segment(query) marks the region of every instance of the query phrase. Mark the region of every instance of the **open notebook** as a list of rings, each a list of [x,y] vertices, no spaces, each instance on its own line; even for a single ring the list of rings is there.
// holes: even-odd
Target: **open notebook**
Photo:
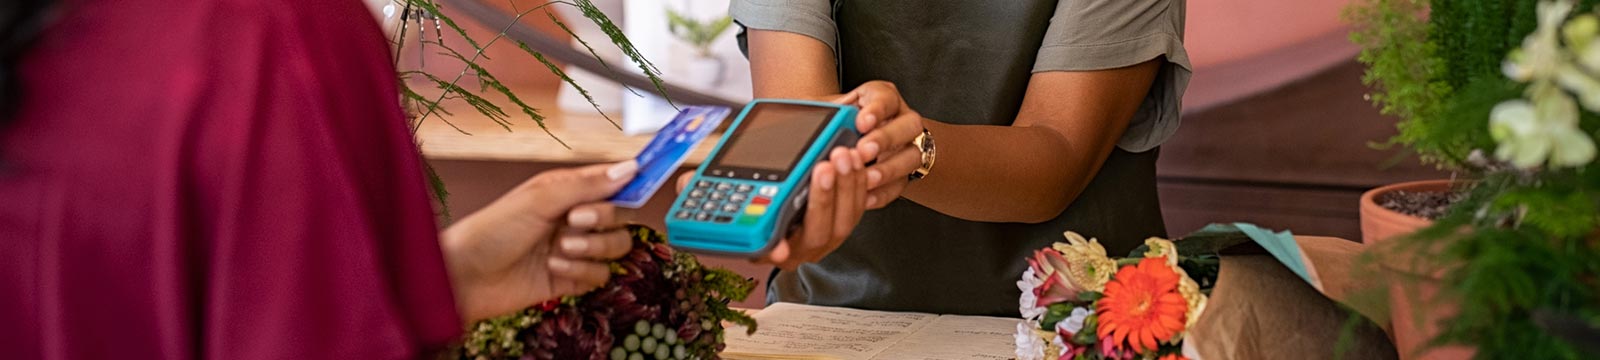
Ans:
[[[743,328],[730,328],[727,332],[727,348],[720,355],[729,360],[782,360],[827,359],[847,360],[896,359],[988,360],[1014,358],[1014,336],[1019,319],[1008,318],[872,311],[785,303],[776,303],[754,315],[761,327],[755,335],[746,335]]]

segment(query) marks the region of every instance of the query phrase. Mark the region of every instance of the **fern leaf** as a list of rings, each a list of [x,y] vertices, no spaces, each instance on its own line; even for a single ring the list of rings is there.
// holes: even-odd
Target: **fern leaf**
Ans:
[[[579,36],[563,21],[558,18],[553,14],[547,11],[546,14],[552,22],[554,22],[558,27],[575,40],[589,52],[593,58],[597,60],[615,82],[622,82],[617,78],[615,70],[611,68],[608,62],[598,54],[594,48],[585,40]],[[636,96],[642,96],[634,88],[624,86],[625,89]],[[525,44],[521,45],[526,48]]]
[[[651,81],[657,92],[673,106],[677,107],[670,98],[664,86],[664,81],[659,77],[660,70],[640,53],[620,28],[615,24],[596,6],[589,0],[575,0],[572,4],[580,9],[585,17],[589,19],[598,26],[623,53],[627,57],[640,68],[646,77]]]
[[[541,63],[546,66],[549,71],[557,76],[566,83],[570,85],[583,96],[586,100],[595,110],[599,114],[619,130],[621,129],[620,125],[601,110],[598,104],[588,91],[573,80],[566,72],[549,60],[542,54],[532,49],[524,43],[517,42],[520,48],[531,55]]]

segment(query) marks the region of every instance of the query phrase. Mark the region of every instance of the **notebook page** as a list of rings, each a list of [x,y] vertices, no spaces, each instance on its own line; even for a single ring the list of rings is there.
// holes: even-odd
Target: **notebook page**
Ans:
[[[939,317],[917,332],[890,347],[873,359],[892,360],[922,360],[926,359],[949,360],[1001,360],[1015,358],[1015,333],[1020,319],[1010,318],[971,316],[946,315]]]
[[[727,349],[720,354],[727,359],[814,359],[869,360],[931,323],[940,316],[929,314],[873,311],[783,303],[776,303],[753,316],[758,322],[758,333],[747,336],[743,327],[730,327],[726,334]]]

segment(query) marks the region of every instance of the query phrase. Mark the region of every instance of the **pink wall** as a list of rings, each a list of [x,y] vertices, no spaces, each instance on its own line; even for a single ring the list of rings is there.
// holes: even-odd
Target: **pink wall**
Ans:
[[[1343,31],[1344,25],[1340,18],[1341,10],[1352,0],[1187,0],[1187,15],[1186,45],[1195,66],[1201,68],[1242,59],[1305,41],[1333,31]]]

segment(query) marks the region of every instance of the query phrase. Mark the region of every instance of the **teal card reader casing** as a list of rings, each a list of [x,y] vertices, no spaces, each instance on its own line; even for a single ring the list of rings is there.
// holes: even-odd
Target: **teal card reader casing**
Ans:
[[[748,104],[740,113],[705,161],[696,169],[690,183],[679,193],[665,219],[669,243],[676,248],[695,252],[746,257],[758,257],[771,250],[786,234],[804,208],[809,191],[810,170],[820,161],[826,161],[828,153],[837,146],[853,147],[860,135],[854,124],[858,109],[853,106],[799,100],[757,99]]]

